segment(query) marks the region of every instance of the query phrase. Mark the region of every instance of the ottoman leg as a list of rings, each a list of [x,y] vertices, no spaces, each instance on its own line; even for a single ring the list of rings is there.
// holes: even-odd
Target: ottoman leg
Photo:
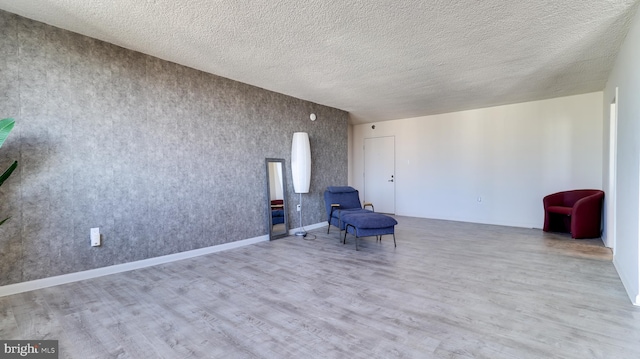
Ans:
[[[345,229],[345,234],[343,244],[346,244],[346,237],[348,232],[348,228],[350,227],[354,229],[354,238],[356,250],[358,250],[358,245],[357,241],[358,237],[357,233],[357,229],[354,225],[350,224],[346,224]]]
[[[351,226],[354,230],[354,238],[356,251],[358,251],[358,231],[356,227],[352,225]],[[345,229],[346,231],[346,228]]]
[[[345,231],[343,239],[343,245],[346,244],[347,228],[348,227],[345,227]]]

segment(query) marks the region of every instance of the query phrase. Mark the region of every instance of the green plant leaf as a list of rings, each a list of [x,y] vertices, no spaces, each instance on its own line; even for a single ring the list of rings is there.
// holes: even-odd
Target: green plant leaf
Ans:
[[[8,118],[0,120],[0,148],[15,125],[15,120],[11,118]],[[0,177],[0,187],[4,182],[12,173],[16,168],[18,164],[16,160]],[[4,224],[10,217],[0,220],[0,225]]]
[[[16,168],[19,162],[15,161],[14,162],[0,177],[0,187],[4,182],[11,174]]]
[[[8,118],[0,120],[0,148],[4,142],[13,128],[15,124],[15,120],[11,118]]]

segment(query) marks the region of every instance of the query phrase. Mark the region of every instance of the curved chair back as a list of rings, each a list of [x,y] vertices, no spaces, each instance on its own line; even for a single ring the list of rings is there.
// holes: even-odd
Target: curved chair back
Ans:
[[[550,205],[559,205],[568,207],[572,207],[578,200],[591,196],[596,195],[599,197],[604,197],[604,192],[600,190],[590,189],[580,189],[576,190],[563,191],[559,192],[546,196],[546,198]]]
[[[331,210],[331,204],[340,204],[340,209],[351,209],[356,208],[361,209],[362,207],[359,197],[359,191],[349,186],[329,186],[324,193],[325,207],[328,217],[330,216]]]

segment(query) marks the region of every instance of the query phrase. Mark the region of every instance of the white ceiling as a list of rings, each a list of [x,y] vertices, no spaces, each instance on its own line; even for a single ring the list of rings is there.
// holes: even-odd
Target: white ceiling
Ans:
[[[353,124],[419,116],[571,95],[602,90],[640,0],[546,0],[534,1],[512,0],[412,0],[400,1],[378,0],[250,0],[0,0],[0,9],[197,69],[295,97],[348,111]]]

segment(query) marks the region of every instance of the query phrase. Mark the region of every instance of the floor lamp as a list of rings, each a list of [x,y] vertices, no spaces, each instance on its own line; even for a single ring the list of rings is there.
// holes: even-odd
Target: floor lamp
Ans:
[[[300,194],[300,202],[299,206],[300,220],[300,230],[294,234],[296,235],[305,237],[307,234],[302,224],[302,193],[308,193],[310,185],[311,163],[310,144],[308,134],[304,132],[297,132],[293,134],[291,161],[292,175],[294,192]]]

